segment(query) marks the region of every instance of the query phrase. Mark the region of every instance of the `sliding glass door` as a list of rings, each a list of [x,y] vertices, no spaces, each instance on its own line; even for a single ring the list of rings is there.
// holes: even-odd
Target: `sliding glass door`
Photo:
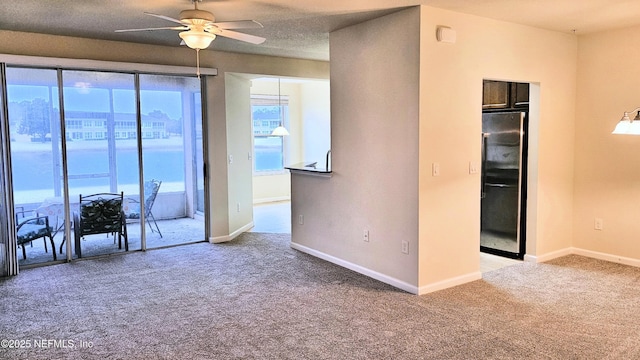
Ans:
[[[18,256],[21,265],[31,264],[56,260],[60,255],[56,253],[54,237],[61,239],[64,221],[62,202],[63,198],[62,169],[62,139],[60,135],[60,113],[57,71],[52,69],[37,69],[6,67],[6,87],[10,144],[11,172],[13,188],[13,209],[15,220]],[[55,215],[51,216],[44,215],[43,205],[48,200],[60,202]]]
[[[205,240],[202,117],[200,81],[193,77],[110,72],[16,67],[6,66],[6,106],[8,117],[5,122],[9,139],[6,143],[11,165],[10,211],[4,211],[15,220],[16,233],[14,246],[20,266],[92,256],[200,241]],[[81,197],[105,193],[122,194],[122,228],[124,242],[112,232],[87,234],[78,219],[85,215],[80,206]]]
[[[144,212],[146,225],[145,230],[146,248],[154,248],[204,240],[204,217],[198,214],[198,174],[196,169],[202,168],[202,117],[200,81],[196,78],[160,75],[140,75],[140,104],[142,123],[142,145],[143,173],[148,209]],[[157,190],[157,196],[150,202],[153,190]]]
[[[87,221],[84,225],[79,217],[80,196],[84,197],[95,194],[124,194],[123,211],[128,213],[129,203],[139,202],[139,172],[137,130],[136,94],[134,74],[92,71],[62,71],[64,94],[64,108],[67,173],[72,225],[74,233],[74,256],[93,256],[125,251],[128,245],[129,250],[141,249],[141,241],[131,241],[126,234],[120,239],[114,239],[111,233],[85,234],[87,226],[94,226]],[[82,234],[81,239],[77,240],[75,232]]]

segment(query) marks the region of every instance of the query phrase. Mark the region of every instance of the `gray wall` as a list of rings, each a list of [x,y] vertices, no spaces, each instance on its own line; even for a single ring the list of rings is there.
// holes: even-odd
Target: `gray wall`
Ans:
[[[334,175],[329,179],[292,174],[292,239],[294,247],[351,268],[410,291],[418,288],[418,253],[416,248],[418,240],[418,144],[420,13],[417,7],[333,32],[330,37],[331,53],[331,140]],[[401,240],[410,241],[410,254],[401,253]],[[367,229],[370,234],[370,242],[363,241],[363,233]],[[304,225],[298,223],[298,215],[304,215]]]

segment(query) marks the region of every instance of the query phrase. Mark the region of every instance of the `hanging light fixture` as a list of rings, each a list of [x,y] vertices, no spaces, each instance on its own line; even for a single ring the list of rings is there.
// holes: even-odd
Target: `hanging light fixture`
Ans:
[[[282,79],[278,78],[278,104],[279,118],[280,122],[279,126],[274,129],[271,134],[273,136],[288,136],[289,134],[288,130],[283,126],[284,112],[281,103],[281,90],[280,88],[281,80]]]
[[[640,107],[628,112],[624,112],[623,116],[616,126],[612,133],[613,134],[639,135],[640,135]],[[638,112],[632,121],[628,114]]]
[[[200,76],[200,70],[199,51],[208,47],[211,43],[216,37],[216,35],[211,33],[204,30],[204,25],[195,23],[190,30],[180,32],[179,36],[184,42],[188,47],[196,50],[196,64],[197,66],[196,73],[199,79]]]
[[[203,0],[192,0],[195,10],[185,10],[181,12],[179,22],[188,24],[189,30],[180,32],[179,36],[189,48],[196,50],[196,73],[199,79],[200,77],[200,70],[199,51],[208,48],[213,40],[216,38],[216,35],[205,30],[205,28],[215,21],[215,17],[210,12],[198,10],[198,3]]]
[[[182,10],[178,19],[171,17],[147,12],[144,14],[176,23],[180,26],[143,28],[135,29],[126,29],[114,30],[119,33],[124,32],[146,31],[161,30],[176,30],[180,31],[179,36],[182,40],[181,45],[186,45],[197,52],[197,74],[200,78],[199,53],[200,50],[208,48],[213,40],[220,36],[257,45],[263,43],[266,39],[262,37],[235,31],[231,29],[254,28],[263,28],[262,24],[254,20],[245,20],[216,22],[216,18],[211,12],[204,10],[200,10],[197,5],[204,0],[191,0],[194,6],[193,9]]]
[[[191,30],[185,31],[179,33],[180,38],[183,40],[188,47],[197,50],[204,49],[210,46],[211,42],[216,38],[215,34],[204,31],[204,30],[201,26],[199,27],[194,26]]]

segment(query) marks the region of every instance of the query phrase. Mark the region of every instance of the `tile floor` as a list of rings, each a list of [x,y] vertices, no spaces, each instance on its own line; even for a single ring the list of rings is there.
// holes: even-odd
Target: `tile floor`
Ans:
[[[515,235],[508,235],[495,233],[487,231],[482,231],[480,237],[480,242],[481,246],[483,246],[494,249],[501,250],[513,253],[517,253],[519,250],[519,246]]]
[[[250,231],[255,232],[278,233],[291,233],[291,214],[290,201],[259,204],[254,205],[254,226]],[[521,261],[479,252],[480,260],[480,270],[482,273],[521,263]]]
[[[278,233],[291,233],[291,205],[289,201],[285,201],[281,202],[276,202],[254,205],[254,226],[250,231],[255,232]]]

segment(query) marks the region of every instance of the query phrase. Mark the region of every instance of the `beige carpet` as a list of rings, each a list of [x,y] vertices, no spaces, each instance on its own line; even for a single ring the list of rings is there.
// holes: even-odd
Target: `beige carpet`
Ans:
[[[411,295],[371,279],[289,248],[289,235],[277,234],[245,233],[233,242],[215,245],[203,243],[24,270],[18,277],[0,280],[0,337],[13,341],[1,343],[0,359],[458,359],[640,359],[640,269],[571,255],[546,264],[522,263],[484,274],[484,279],[424,296]]]

